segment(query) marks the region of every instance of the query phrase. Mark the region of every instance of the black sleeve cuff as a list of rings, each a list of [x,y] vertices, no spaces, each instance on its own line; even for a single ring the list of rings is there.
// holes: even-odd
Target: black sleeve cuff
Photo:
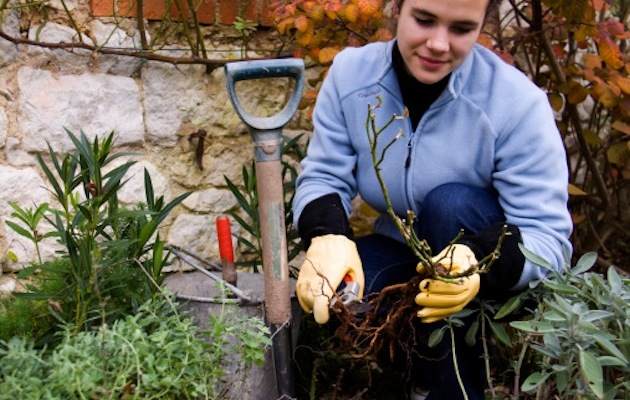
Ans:
[[[351,239],[354,238],[340,197],[337,193],[331,193],[318,198],[307,204],[300,216],[298,223],[298,232],[305,250],[310,246],[311,240],[315,237],[330,234],[336,234],[343,235]]]
[[[507,297],[513,294],[509,291],[520,279],[525,263],[525,258],[518,246],[522,239],[520,231],[518,227],[507,223],[507,232],[500,250],[500,256],[490,267],[488,273],[480,274],[480,298],[486,298],[499,299]],[[465,235],[457,242],[469,246],[476,256],[477,260],[480,260],[494,251],[501,233],[504,223],[499,223],[489,227],[475,235]]]

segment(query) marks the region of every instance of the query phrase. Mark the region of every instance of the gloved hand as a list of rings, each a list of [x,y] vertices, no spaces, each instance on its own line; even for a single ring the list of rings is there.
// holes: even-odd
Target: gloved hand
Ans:
[[[480,275],[476,273],[467,277],[458,279],[456,284],[433,279],[425,279],[419,284],[420,292],[414,300],[418,305],[424,307],[416,313],[423,323],[431,323],[442,319],[460,311],[478,294],[480,286]],[[453,275],[464,272],[477,263],[474,253],[468,246],[461,244],[455,244],[446,248],[432,259],[432,263],[440,263]],[[420,262],[417,269],[421,273],[424,268]]]
[[[334,293],[346,274],[350,275],[354,281],[360,285],[359,298],[363,298],[364,284],[364,275],[361,262],[355,243],[343,235],[329,234],[313,238],[306,254],[306,258],[300,269],[296,286],[296,294],[299,302],[304,311],[314,314],[315,321],[319,324],[325,324],[329,318],[329,305]]]

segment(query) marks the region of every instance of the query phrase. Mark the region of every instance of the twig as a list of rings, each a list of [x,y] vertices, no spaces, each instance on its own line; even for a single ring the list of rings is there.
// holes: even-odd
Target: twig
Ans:
[[[486,325],[484,308],[485,306],[482,301],[480,308],[481,337],[483,348],[484,354],[484,358],[487,382],[491,392],[492,399],[496,399],[496,392],[493,384],[492,377],[490,371],[490,366],[489,353],[487,344],[486,333]]]
[[[610,198],[603,178],[592,155],[591,151],[584,137],[578,111],[575,105],[568,103],[567,108],[577,138],[588,165],[593,175],[598,192],[600,194],[604,208],[608,208],[610,204]],[[532,4],[534,12],[534,18],[531,25],[532,32],[537,33],[541,46],[540,49],[544,52],[550,67],[560,84],[566,84],[566,77],[554,54],[548,39],[542,28],[543,26],[542,5],[540,0],[535,0]]]
[[[452,325],[449,320],[448,324],[451,340],[451,348],[452,358],[457,379],[459,385],[463,395],[464,400],[469,400],[460,374],[457,360],[455,342],[454,329]]]
[[[513,399],[518,399],[520,394],[520,375],[522,364],[523,363],[528,346],[528,338],[527,336],[524,342],[515,367],[515,373],[513,389]]]
[[[195,32],[197,40],[197,46],[201,51],[202,57],[207,60],[207,54],[199,22],[198,20],[197,11],[194,6],[193,0],[187,0],[188,4],[188,7],[190,11],[195,29]]]
[[[144,0],[136,0],[136,13],[137,25],[140,36],[142,50],[146,50],[149,48],[147,40],[145,27],[144,22]]]
[[[188,20],[184,17],[186,16],[180,0],[174,0],[175,5],[179,14],[180,14],[182,20],[183,32],[185,38],[189,45],[192,52],[194,56],[198,57],[199,53],[198,52],[198,46],[194,45],[191,35],[189,31]]]
[[[258,302],[247,295],[247,294],[235,286],[225,281],[220,277],[208,271],[204,268],[198,265],[196,260],[192,257],[171,247],[173,252],[180,260],[196,269],[213,280],[222,284],[226,286],[232,292],[244,302],[248,304],[255,304]]]
[[[75,21],[64,0],[60,0],[63,8],[68,17],[70,23],[77,33],[79,41],[82,42],[83,40],[80,29],[79,28]]]
[[[228,62],[258,60],[270,59],[270,57],[259,57],[229,60],[209,59],[205,59],[197,56],[189,57],[175,57],[157,54],[147,51],[130,51],[117,49],[106,47],[98,47],[84,43],[46,42],[37,41],[11,36],[0,29],[0,37],[8,41],[17,45],[29,45],[52,49],[64,49],[68,50],[77,49],[82,49],[91,51],[95,53],[133,57],[153,61],[163,62],[175,65],[188,65],[192,64],[201,65],[205,65],[213,70],[223,66]]]

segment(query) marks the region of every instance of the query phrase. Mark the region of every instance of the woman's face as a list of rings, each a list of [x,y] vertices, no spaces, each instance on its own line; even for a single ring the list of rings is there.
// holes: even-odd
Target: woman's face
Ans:
[[[446,76],[463,62],[465,58],[471,50],[478,37],[485,17],[486,9],[489,0],[404,0],[399,14],[397,30],[398,45],[407,69],[418,81],[428,84],[437,82]]]

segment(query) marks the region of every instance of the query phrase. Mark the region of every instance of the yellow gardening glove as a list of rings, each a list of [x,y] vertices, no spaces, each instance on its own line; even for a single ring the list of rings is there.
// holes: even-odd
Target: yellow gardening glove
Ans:
[[[319,324],[325,324],[329,318],[329,305],[334,293],[346,274],[350,275],[353,281],[359,284],[359,298],[363,298],[364,282],[364,275],[361,261],[355,243],[342,235],[329,234],[313,238],[310,246],[306,254],[306,258],[300,269],[296,286],[296,294],[299,302],[304,311],[314,314],[315,321]]]
[[[476,273],[467,277],[458,279],[456,284],[433,279],[425,279],[419,284],[420,292],[414,300],[418,305],[424,307],[416,313],[423,323],[431,323],[445,318],[462,310],[479,292],[480,284],[480,275]],[[453,275],[464,272],[477,263],[474,253],[468,246],[461,244],[454,244],[446,248],[432,259],[432,263],[440,263]],[[424,268],[420,262],[417,269],[421,273]]]

